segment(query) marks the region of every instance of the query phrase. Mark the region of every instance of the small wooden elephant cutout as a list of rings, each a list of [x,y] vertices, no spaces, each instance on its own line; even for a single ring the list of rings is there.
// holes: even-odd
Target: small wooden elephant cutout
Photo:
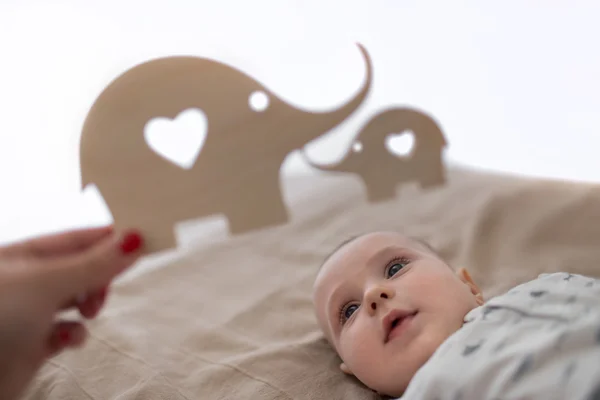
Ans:
[[[303,152],[304,160],[313,167],[326,172],[353,173],[360,176],[367,191],[367,197],[370,202],[384,201],[395,197],[398,184],[418,182],[423,189],[440,185],[446,181],[442,153],[447,144],[446,140],[437,123],[430,117],[416,110],[405,108],[390,108],[378,113],[364,125],[348,148],[342,160],[334,165],[320,165],[314,162]],[[394,155],[387,144],[391,138],[400,135],[412,135],[414,143],[408,155],[402,156]]]

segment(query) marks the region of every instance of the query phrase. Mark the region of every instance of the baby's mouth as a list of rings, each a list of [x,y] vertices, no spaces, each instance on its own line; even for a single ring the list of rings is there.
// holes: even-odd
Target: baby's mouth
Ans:
[[[398,310],[394,310],[387,315],[384,319],[383,323],[384,333],[384,343],[387,343],[395,338],[400,336],[407,328],[411,322],[418,311],[414,311],[410,312]]]

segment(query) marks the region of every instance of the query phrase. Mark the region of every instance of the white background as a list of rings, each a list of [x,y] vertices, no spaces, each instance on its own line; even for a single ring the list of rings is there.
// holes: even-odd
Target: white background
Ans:
[[[78,148],[80,129],[90,105],[107,84],[128,68],[152,58],[173,55],[196,55],[216,59],[244,70],[295,106],[318,111],[336,107],[351,97],[362,83],[364,66],[355,42],[365,44],[374,62],[374,86],[367,104],[346,123],[309,149],[317,161],[332,161],[341,155],[355,129],[382,106],[409,105],[430,112],[440,123],[451,144],[446,154],[448,161],[497,171],[574,180],[600,181],[598,153],[600,146],[600,3],[596,1],[460,1],[344,0],[275,0],[81,1],[33,1],[1,0],[0,13],[0,242],[72,227],[108,223],[111,218],[96,192],[80,192]],[[284,172],[297,174],[304,169],[297,156],[291,156]]]

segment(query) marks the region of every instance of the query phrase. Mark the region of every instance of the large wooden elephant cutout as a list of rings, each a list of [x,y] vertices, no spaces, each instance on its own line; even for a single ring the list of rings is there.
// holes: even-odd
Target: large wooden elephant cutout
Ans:
[[[355,112],[364,101],[371,87],[372,73],[371,61],[365,47],[358,45],[366,63],[366,79],[356,95],[336,110],[324,113],[306,112],[287,104],[274,93],[250,76],[223,63],[201,57],[170,57],[152,60],[133,67],[109,84],[92,105],[84,124],[80,146],[82,186],[95,184],[111,212],[116,228],[135,227],[143,231],[146,239],[146,252],[151,253],[176,247],[175,223],[222,213],[227,217],[230,233],[234,234],[286,223],[289,215],[282,197],[279,177],[280,167],[289,153],[298,149],[332,129]],[[144,134],[146,123],[158,117],[174,118],[189,109],[201,109],[208,119],[208,130],[200,154],[191,168],[185,169],[160,156],[148,146]],[[268,98],[268,107],[258,111],[250,107],[249,98],[257,92]]]

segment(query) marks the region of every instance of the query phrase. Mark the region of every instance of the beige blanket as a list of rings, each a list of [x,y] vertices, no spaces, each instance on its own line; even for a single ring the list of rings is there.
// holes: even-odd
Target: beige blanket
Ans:
[[[198,240],[178,255],[142,261],[134,272],[144,270],[120,281],[112,293],[106,310],[90,324],[91,338],[83,350],[66,352],[45,365],[25,398],[32,399],[217,399],[375,399],[376,395],[339,371],[339,361],[317,329],[310,302],[311,284],[321,259],[339,242],[352,234],[379,229],[395,229],[422,237],[438,249],[455,267],[466,266],[490,297],[543,272],[566,271],[600,277],[600,188],[594,185],[533,180],[451,168],[447,187],[424,192],[416,187],[399,187],[397,199],[388,203],[368,204],[360,181],[348,176],[312,176],[287,178],[283,185],[294,220],[288,225],[239,237],[211,236],[211,240]]]

